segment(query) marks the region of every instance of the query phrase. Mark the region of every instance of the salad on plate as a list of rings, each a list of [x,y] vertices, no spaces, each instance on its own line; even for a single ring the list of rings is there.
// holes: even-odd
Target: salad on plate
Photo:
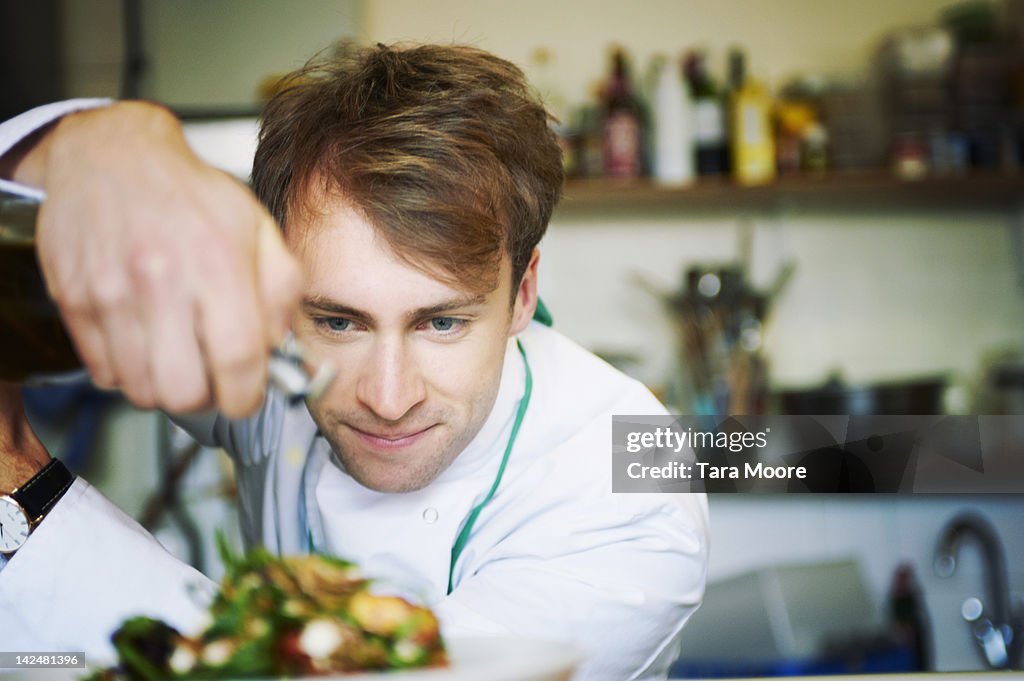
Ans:
[[[119,659],[116,666],[94,672],[88,681],[161,681],[177,679],[223,679],[289,677],[446,666],[449,660],[436,617],[429,609],[397,596],[373,593],[371,580],[364,578],[353,563],[321,555],[277,558],[264,549],[257,549],[240,558],[232,554],[220,541],[227,572],[209,609],[209,624],[196,636],[185,635],[160,620],[139,616],[125,621],[111,637]]]

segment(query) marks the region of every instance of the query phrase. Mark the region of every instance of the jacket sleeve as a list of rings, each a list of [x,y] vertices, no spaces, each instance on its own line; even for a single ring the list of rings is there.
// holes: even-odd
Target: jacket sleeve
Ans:
[[[0,570],[0,642],[6,650],[84,651],[90,663],[114,660],[109,635],[128,617],[144,614],[162,619],[184,633],[198,630],[204,622],[206,607],[217,586],[200,572],[168,553],[153,536],[85,481],[79,478],[33,533],[24,546]],[[275,432],[275,416],[279,416],[280,400],[270,394],[262,410],[248,419],[231,421],[212,412],[174,419],[204,445],[223,447],[241,463],[259,457],[263,449],[260,437],[267,432]]]
[[[15,554],[0,574],[0,638],[4,649],[62,652],[84,652],[89,665],[112,662],[114,655],[109,636],[127,617],[138,615],[157,616],[185,633],[199,629],[203,621],[205,607],[215,587],[211,581],[193,568],[173,557],[144,529],[80,478],[34,531],[29,541]]]

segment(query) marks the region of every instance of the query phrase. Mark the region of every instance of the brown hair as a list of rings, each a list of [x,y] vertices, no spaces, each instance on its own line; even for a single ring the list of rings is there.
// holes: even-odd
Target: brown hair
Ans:
[[[404,261],[448,283],[472,290],[494,290],[499,262],[506,252],[512,263],[513,295],[561,194],[563,175],[560,151],[543,107],[531,94],[522,71],[509,62],[473,47],[429,45],[407,47],[378,45],[315,61],[291,75],[264,112],[252,179],[256,193],[284,228],[291,218],[314,207],[309,204],[311,182],[323,182],[326,189],[338,192],[358,208]]]

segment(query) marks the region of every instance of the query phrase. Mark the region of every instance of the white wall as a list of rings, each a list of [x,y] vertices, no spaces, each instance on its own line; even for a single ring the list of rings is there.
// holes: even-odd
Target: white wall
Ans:
[[[59,5],[61,13],[61,30],[65,85],[68,97],[116,97],[120,93],[123,61],[122,4],[119,0],[93,0],[86,2],[71,0],[62,0]]]
[[[303,65],[314,54],[356,34],[361,23],[361,1],[351,0],[141,0],[142,41],[147,64],[140,85],[140,96],[184,109],[254,108],[258,100],[258,86],[268,75],[285,73]],[[63,0],[60,5],[62,14],[62,48],[69,96],[99,96],[116,97],[120,95],[124,63],[124,14],[121,0]]]
[[[342,39],[356,34],[360,20],[360,3],[355,0],[143,0],[143,35],[151,66],[143,82],[143,95],[180,107],[236,107],[257,103],[257,88],[262,79],[272,74],[286,72],[301,66],[315,53]]]
[[[589,96],[592,83],[606,74],[607,48],[612,42],[626,46],[642,66],[654,52],[677,53],[696,44],[708,47],[719,75],[723,75],[725,50],[734,44],[746,47],[753,73],[774,82],[795,73],[851,74],[861,71],[882,31],[898,25],[930,23],[951,0],[816,0],[639,0],[635,2],[589,2],[585,0],[447,0],[426,3],[415,0],[366,0],[363,40],[389,42],[402,40],[474,43],[527,68],[531,53],[538,47],[548,48],[554,57],[555,80],[569,103],[579,103]]]

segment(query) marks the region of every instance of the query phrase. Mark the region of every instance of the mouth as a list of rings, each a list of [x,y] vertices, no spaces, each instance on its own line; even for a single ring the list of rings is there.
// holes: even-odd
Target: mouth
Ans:
[[[435,428],[436,424],[420,430],[395,433],[377,433],[361,430],[352,426],[347,427],[365,444],[373,449],[384,450],[396,450],[411,446],[423,438]]]

